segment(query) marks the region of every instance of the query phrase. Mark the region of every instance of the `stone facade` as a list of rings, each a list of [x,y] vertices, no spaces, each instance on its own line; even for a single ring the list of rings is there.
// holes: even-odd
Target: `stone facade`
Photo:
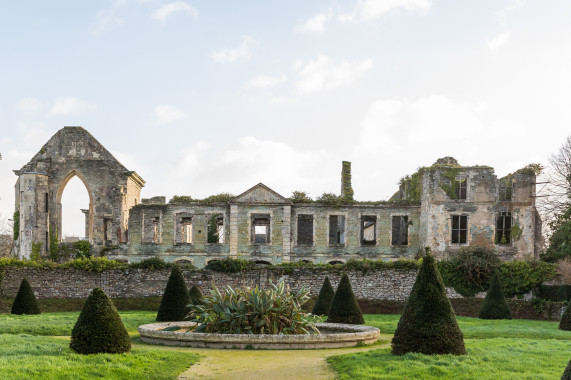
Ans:
[[[210,261],[228,257],[243,258],[262,264],[273,264],[296,261],[319,263],[345,262],[353,258],[392,260],[403,258],[412,258],[427,247],[440,258],[465,246],[494,246],[504,260],[537,259],[541,245],[541,221],[535,207],[535,176],[532,171],[520,171],[503,178],[497,178],[492,168],[484,166],[460,166],[451,156],[440,159],[432,166],[421,170],[413,176],[416,182],[404,183],[390,201],[356,202],[352,198],[350,163],[344,161],[341,176],[342,196],[335,203],[295,202],[260,183],[236,197],[223,202],[194,201],[187,197],[175,198],[167,203],[165,197],[155,197],[138,202],[144,181],[135,173],[126,169],[86,131],[79,127],[65,127],[53,136],[29,163],[15,173],[20,177],[16,184],[16,209],[20,211],[20,239],[15,243],[20,257],[29,257],[33,243],[43,243],[44,254],[49,243],[49,235],[61,229],[61,195],[66,184],[75,174],[85,183],[90,197],[90,207],[84,211],[86,218],[86,234],[97,252],[104,246],[118,246],[107,257],[133,262],[157,256],[167,261],[189,262],[201,268]]]

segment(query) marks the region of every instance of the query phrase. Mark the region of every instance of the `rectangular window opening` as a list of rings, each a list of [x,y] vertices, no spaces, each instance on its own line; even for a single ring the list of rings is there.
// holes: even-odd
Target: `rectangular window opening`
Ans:
[[[511,244],[511,236],[512,220],[512,216],[510,212],[500,212],[497,218],[496,225],[496,229],[495,244],[504,244],[508,245]]]
[[[376,245],[376,216],[361,216],[361,245]]]
[[[252,244],[270,244],[270,214],[252,214],[252,233],[251,240]]]
[[[159,217],[155,217],[154,219],[153,217],[153,241],[154,243],[158,243],[159,239],[159,229],[160,219]]]
[[[455,188],[456,195],[456,199],[460,199],[465,200],[467,197],[467,180],[466,176],[457,176],[456,179],[456,190]]]
[[[214,214],[209,218],[208,227],[208,243],[217,244],[224,244],[224,218],[222,214]]]
[[[193,240],[193,230],[192,217],[185,217],[181,218],[181,239],[182,243],[192,244]]]
[[[509,179],[501,180],[499,187],[499,200],[502,201],[512,201],[513,184],[510,177]]]
[[[345,226],[345,215],[329,215],[329,245],[344,245],[346,237]]]
[[[451,240],[452,244],[467,244],[467,223],[468,217],[465,215],[452,215],[452,233]]]
[[[48,193],[45,193],[45,211],[47,214],[49,210],[48,197]]]
[[[297,236],[297,241],[298,245],[313,245],[313,215],[298,215]]]
[[[408,216],[402,216],[396,215],[398,216],[392,216],[392,232],[391,245],[408,245]]]

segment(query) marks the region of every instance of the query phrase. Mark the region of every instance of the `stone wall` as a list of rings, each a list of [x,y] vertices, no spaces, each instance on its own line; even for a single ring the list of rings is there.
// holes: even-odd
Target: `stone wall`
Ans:
[[[87,296],[93,288],[100,287],[112,298],[161,296],[171,270],[148,270],[142,269],[110,270],[99,273],[68,269],[48,269],[6,268],[1,276],[0,291],[1,296],[14,297],[23,278],[28,280],[38,298],[82,298]],[[197,284],[203,293],[207,293],[213,283],[220,287],[227,284],[234,286],[253,285],[265,286],[271,281],[276,282],[281,278],[295,290],[304,285],[310,287],[312,296],[318,295],[326,274],[335,288],[342,277],[340,272],[301,268],[285,271],[270,269],[263,269],[231,274],[202,270],[184,271],[184,276],[188,285]],[[406,300],[418,273],[414,270],[387,270],[364,273],[354,271],[348,272],[356,298],[376,300]]]

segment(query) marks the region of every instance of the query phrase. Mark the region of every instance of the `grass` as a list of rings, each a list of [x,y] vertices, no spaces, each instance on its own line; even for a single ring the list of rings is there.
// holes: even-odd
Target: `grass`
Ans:
[[[481,320],[476,318],[458,317],[459,324],[464,334],[467,351],[467,356],[437,355],[427,355],[412,353],[401,356],[392,356],[390,347],[361,353],[333,356],[327,360],[338,373],[340,379],[402,379],[406,378],[439,379],[559,379],[569,361],[571,332],[559,330],[557,322],[522,320]],[[382,333],[394,334],[400,315],[365,315],[366,324],[380,328]]]
[[[22,315],[0,314],[0,332],[6,334],[24,334],[50,336],[69,336],[79,315],[79,312],[63,312],[59,313],[45,313],[37,315]],[[155,322],[156,312],[144,311],[124,311],[119,313],[126,328],[131,334],[135,334],[139,325]]]

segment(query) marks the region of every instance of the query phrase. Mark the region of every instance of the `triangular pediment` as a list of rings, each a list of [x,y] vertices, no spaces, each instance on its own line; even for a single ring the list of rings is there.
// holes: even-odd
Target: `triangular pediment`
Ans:
[[[233,199],[230,203],[290,203],[287,199],[271,189],[262,183],[259,183]]]

